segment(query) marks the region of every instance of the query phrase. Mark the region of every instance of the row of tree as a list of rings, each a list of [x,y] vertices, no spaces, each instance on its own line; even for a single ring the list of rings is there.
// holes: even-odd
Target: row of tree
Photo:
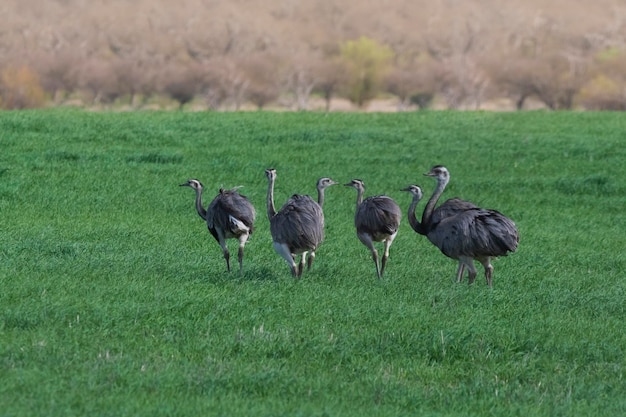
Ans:
[[[262,109],[271,105],[297,110],[309,110],[311,96],[323,98],[329,110],[332,98],[345,98],[361,109],[378,96],[396,97],[399,109],[426,108],[435,100],[446,108],[480,108],[488,101],[507,99],[516,109],[523,109],[529,97],[552,109],[576,108],[626,110],[626,14],[615,8],[613,23],[596,29],[567,26],[545,17],[514,25],[504,16],[495,17],[484,10],[478,15],[468,10],[461,14],[434,13],[420,34],[412,33],[406,14],[411,15],[411,1],[394,0],[395,12],[390,15],[383,3],[371,1],[369,10],[393,27],[367,31],[364,27],[379,27],[365,16],[351,15],[359,25],[346,21],[347,10],[338,11],[331,1],[319,1],[315,5],[275,2],[268,15],[253,15],[245,1],[187,0],[184,4],[194,6],[177,17],[174,7],[166,9],[174,15],[150,12],[147,19],[128,28],[103,19],[110,4],[103,1],[95,11],[79,0],[59,0],[56,9],[46,10],[52,15],[68,11],[96,26],[82,34],[63,27],[36,35],[29,31],[32,21],[25,21],[0,36],[0,108],[23,108],[65,104],[76,99],[85,106],[126,103],[136,109],[167,96],[181,108],[191,102],[209,109],[240,109],[246,104]],[[193,17],[209,10],[217,16],[247,10],[252,16],[231,17],[215,27],[202,28]],[[27,6],[40,7],[39,2],[21,0]],[[130,8],[130,3],[118,0],[116,6]]]

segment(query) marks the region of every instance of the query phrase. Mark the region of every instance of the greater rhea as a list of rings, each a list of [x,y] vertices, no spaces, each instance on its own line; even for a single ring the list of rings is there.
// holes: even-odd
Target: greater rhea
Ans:
[[[276,170],[272,168],[264,170],[268,180],[267,205],[267,212],[270,223],[270,229],[275,250],[288,263],[293,277],[300,278],[306,261],[308,270],[312,266],[315,256],[315,252],[324,239],[324,216],[322,208],[324,200],[324,192],[326,188],[337,183],[328,177],[320,178],[317,183],[318,198],[317,202],[307,195],[293,194],[277,213],[274,203],[274,187],[276,176]],[[296,264],[297,255],[301,255],[300,263]]]
[[[226,190],[222,188],[205,211],[202,200],[203,185],[198,179],[191,179],[184,183],[179,185],[193,188],[196,193],[196,209],[198,213],[205,221],[210,232],[222,248],[228,271],[230,272],[230,256],[226,240],[233,238],[239,241],[238,259],[241,274],[243,271],[244,246],[253,232],[256,214],[255,209],[247,197],[239,193],[236,189]]]
[[[389,250],[398,232],[401,219],[401,210],[397,203],[391,198],[384,195],[372,196],[363,200],[363,196],[365,188],[364,182],[359,179],[354,179],[345,185],[356,189],[357,193],[355,217],[355,225],[358,238],[371,252],[376,268],[377,275],[379,279],[383,277],[386,264],[389,257]],[[379,266],[379,256],[373,242],[384,242],[384,252]]]
[[[424,235],[445,255],[459,261],[456,277],[458,282],[462,281],[464,272],[467,267],[469,284],[474,282],[477,273],[473,260],[477,260],[483,265],[488,286],[492,286],[493,267],[491,263],[492,258],[505,255],[516,250],[519,240],[519,235],[515,224],[512,220],[495,210],[481,208],[470,202],[455,198],[448,200],[435,210],[436,205],[450,179],[449,171],[444,166],[438,165],[423,175],[434,177],[437,181],[437,185],[424,210],[421,223],[416,218],[415,213],[416,207],[423,195],[420,188],[416,184],[403,189],[413,194],[413,199],[409,207],[408,215],[411,226],[417,233]]]

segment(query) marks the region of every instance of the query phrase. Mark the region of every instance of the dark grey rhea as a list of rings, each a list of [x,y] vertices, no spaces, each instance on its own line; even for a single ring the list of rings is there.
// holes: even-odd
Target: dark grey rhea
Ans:
[[[221,188],[206,210],[203,207],[202,199],[203,185],[198,179],[191,179],[184,183],[179,185],[193,188],[196,193],[196,209],[198,213],[205,221],[210,232],[222,248],[228,271],[230,272],[230,254],[226,243],[227,239],[237,239],[239,243],[238,258],[240,273],[243,273],[243,266],[244,246],[253,232],[256,213],[254,207],[247,197],[239,193],[236,189],[226,190]]]
[[[317,202],[307,195],[293,194],[277,213],[274,203],[274,187],[276,176],[276,169],[270,168],[264,171],[268,180],[267,203],[267,213],[270,224],[270,230],[275,250],[289,265],[292,276],[297,278],[301,277],[306,261],[307,269],[311,268],[316,255],[316,251],[324,239],[324,216],[322,207],[324,202],[324,192],[326,188],[337,183],[328,177],[320,178],[317,183],[318,198]],[[296,264],[297,255],[301,255],[300,263]]]
[[[515,224],[512,220],[495,210],[481,208],[470,202],[455,198],[450,199],[435,209],[437,203],[450,179],[449,171],[441,165],[437,165],[424,175],[436,178],[437,185],[424,210],[421,222],[416,219],[415,214],[416,207],[423,195],[421,189],[417,186],[413,185],[402,190],[410,192],[413,196],[408,213],[410,225],[418,233],[424,235],[447,256],[459,262],[456,276],[457,282],[461,282],[466,267],[468,271],[468,280],[469,284],[474,282],[477,272],[474,265],[474,260],[478,260],[483,265],[488,286],[492,286],[493,267],[491,263],[492,258],[505,255],[516,250],[519,242],[519,235]]]
[[[364,201],[363,197],[365,186],[362,180],[358,179],[354,179],[345,185],[356,189],[357,193],[355,217],[355,225],[358,238],[371,252],[376,268],[376,272],[379,279],[383,277],[387,261],[389,257],[389,250],[398,232],[401,219],[401,210],[397,203],[390,197],[382,195],[367,197]],[[373,242],[384,242],[384,252],[379,266],[379,256]]]

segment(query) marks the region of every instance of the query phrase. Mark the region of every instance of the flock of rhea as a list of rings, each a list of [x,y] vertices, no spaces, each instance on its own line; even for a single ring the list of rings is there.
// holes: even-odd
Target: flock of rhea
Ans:
[[[447,256],[458,261],[457,282],[461,282],[466,268],[469,284],[473,283],[477,273],[473,260],[478,260],[484,267],[487,284],[491,287],[493,271],[492,258],[505,255],[516,250],[519,239],[518,231],[513,221],[496,210],[480,208],[472,203],[458,198],[452,198],[435,208],[438,201],[450,179],[449,172],[444,166],[436,165],[425,175],[436,178],[437,185],[425,208],[420,222],[416,217],[415,210],[423,195],[421,188],[415,184],[401,190],[413,194],[408,211],[409,224],[416,232],[425,236]],[[319,179],[317,183],[317,201],[307,195],[294,194],[277,212],[274,203],[275,169],[267,169],[265,173],[268,179],[267,210],[274,249],[287,262],[294,277],[300,277],[306,263],[308,270],[312,266],[317,249],[324,239],[324,221],[323,206],[325,189],[338,183],[327,177]],[[243,270],[244,245],[253,231],[256,213],[254,207],[246,196],[242,195],[235,189],[230,190],[220,189],[218,194],[205,210],[202,203],[203,184],[196,179],[191,179],[180,186],[189,186],[196,191],[196,208],[198,213],[206,222],[210,232],[221,246],[228,270],[230,272],[230,254],[225,240],[233,238],[239,241],[238,260],[241,273]],[[378,277],[382,278],[389,255],[389,249],[398,232],[401,218],[401,209],[392,198],[382,195],[363,198],[365,187],[362,180],[355,179],[344,185],[357,189],[355,220],[357,237],[371,251]],[[380,258],[373,242],[384,242],[384,255]]]

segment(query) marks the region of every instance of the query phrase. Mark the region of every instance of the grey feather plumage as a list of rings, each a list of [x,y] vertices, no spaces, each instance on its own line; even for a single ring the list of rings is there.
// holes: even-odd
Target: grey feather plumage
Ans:
[[[391,198],[383,195],[373,196],[363,199],[365,186],[362,180],[354,179],[349,183],[344,185],[357,189],[357,197],[354,223],[359,240],[369,249],[376,267],[377,275],[379,279],[383,277],[387,261],[389,257],[389,249],[398,232],[401,219],[401,210],[397,203]],[[374,242],[384,242],[384,252],[379,264],[379,259],[378,252],[374,246]]]
[[[449,180],[449,173],[445,167],[439,165],[432,168],[426,175],[437,178],[437,186],[427,204],[423,214],[421,224],[415,217],[415,209],[422,196],[421,188],[411,185],[402,191],[410,191],[413,195],[413,200],[409,208],[409,221],[413,229],[418,233],[424,235],[447,256],[459,261],[457,272],[457,281],[462,281],[464,270],[468,269],[468,280],[471,285],[477,273],[472,260],[478,260],[484,266],[487,285],[492,286],[493,267],[490,262],[492,258],[505,255],[516,250],[519,242],[519,235],[516,225],[512,220],[495,210],[481,208],[470,202],[455,198],[448,200],[435,210],[435,205],[443,192]]]
[[[429,240],[447,256],[456,259],[462,256],[475,258],[505,256],[510,252],[514,252],[518,244],[518,237],[514,223],[497,211],[477,208],[472,208],[446,218],[433,227],[432,231],[428,233]]]
[[[438,207],[433,211],[431,219],[429,223],[429,228],[436,228],[437,226],[442,220],[460,213],[467,210],[474,209],[479,207],[472,203],[458,198],[453,198],[446,201]]]
[[[398,229],[401,216],[401,211],[395,201],[386,196],[373,196],[367,198],[358,206],[355,218],[355,226],[357,229],[374,236],[374,240],[382,240],[382,236],[396,233]]]
[[[270,168],[265,171],[268,181],[267,204],[267,211],[274,248],[281,257],[287,262],[294,277],[301,277],[305,262],[310,270],[317,250],[324,239],[324,214],[322,208],[324,200],[324,191],[326,187],[337,184],[332,179],[325,177],[319,179],[317,183],[318,197],[317,202],[307,195],[293,194],[278,212],[274,208],[274,186],[276,175],[276,169]],[[300,261],[297,265],[294,258],[301,254]]]
[[[238,219],[249,229],[249,233],[252,234],[254,230],[254,223],[256,215],[255,209],[246,196],[241,194],[234,189],[230,190],[220,189],[219,193],[212,201],[207,209],[207,225],[211,233],[216,236],[216,228],[221,228],[231,237],[237,237],[241,232],[240,227],[232,219]]]
[[[230,254],[225,240],[233,238],[239,240],[238,259],[241,274],[243,271],[243,264],[244,246],[253,232],[256,213],[254,207],[247,197],[241,194],[236,189],[226,190],[221,188],[206,210],[203,208],[202,199],[203,185],[198,179],[190,179],[185,183],[179,185],[193,188],[196,192],[196,209],[198,213],[206,222],[208,230],[220,245],[227,265],[227,270],[230,271]]]
[[[300,254],[304,251],[316,250],[323,241],[324,237],[324,218],[322,209],[310,196],[295,194],[287,201],[270,221],[270,231],[275,241],[287,243],[292,253]]]

